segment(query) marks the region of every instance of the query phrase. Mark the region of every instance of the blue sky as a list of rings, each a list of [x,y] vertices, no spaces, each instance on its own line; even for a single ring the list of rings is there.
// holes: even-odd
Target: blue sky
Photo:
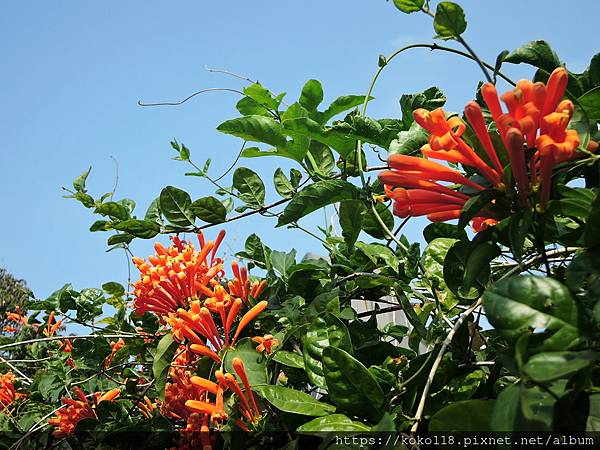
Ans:
[[[188,190],[194,199],[213,193],[205,180],[183,177],[187,167],[171,159],[170,141],[173,137],[186,144],[198,162],[213,157],[212,175],[218,175],[230,164],[239,149],[239,140],[214,131],[219,122],[235,117],[236,95],[228,93],[207,93],[179,107],[140,108],[136,101],[178,100],[197,90],[210,87],[241,88],[242,81],[205,71],[206,66],[230,70],[258,80],[274,92],[287,92],[292,103],[306,80],[316,78],[323,82],[326,103],[339,95],[364,93],[377,65],[377,57],[411,42],[432,42],[433,31],[430,19],[422,15],[405,15],[383,0],[306,0],[302,2],[260,1],[249,2],[149,1],[121,1],[5,2],[0,20],[0,43],[3,69],[0,73],[1,187],[0,264],[19,278],[24,278],[40,299],[69,281],[77,288],[96,287],[109,280],[126,282],[126,260],[122,252],[105,253],[107,233],[91,233],[87,230],[95,218],[79,204],[62,198],[61,186],[69,186],[73,178],[93,165],[87,188],[96,196],[112,190],[115,180],[115,158],[119,166],[119,181],[116,198],[127,196],[137,201],[139,216],[167,183]],[[600,4],[593,0],[581,0],[567,13],[560,9],[566,4],[560,0],[523,1],[463,1],[469,24],[465,37],[484,59],[493,62],[500,51],[515,48],[532,39],[548,39],[571,70],[582,71],[598,48],[595,30]],[[458,110],[470,99],[481,76],[475,64],[451,55],[417,50],[400,57],[387,67],[376,88],[369,112],[375,117],[399,117],[399,96],[437,85],[447,93],[449,110]],[[319,243],[296,230],[273,229],[273,219],[257,218],[228,225],[228,253],[240,250],[247,236],[256,231],[271,247],[281,250],[321,251]],[[277,160],[257,159],[240,162],[260,173],[269,185]],[[531,76],[531,68],[506,65],[506,72],[515,78]],[[323,224],[323,214],[318,213],[300,222],[309,229]],[[420,239],[423,223],[417,221],[406,229],[411,239]],[[133,244],[134,252],[145,257],[150,251],[150,243]],[[270,200],[278,199],[271,189]]]

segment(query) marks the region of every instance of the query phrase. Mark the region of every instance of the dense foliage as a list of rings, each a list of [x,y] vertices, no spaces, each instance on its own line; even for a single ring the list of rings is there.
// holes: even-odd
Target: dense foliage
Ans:
[[[85,187],[89,169],[74,181],[70,196],[99,217],[89,231],[109,233],[109,249],[126,251],[138,272],[129,288],[115,282],[78,291],[67,284],[46,299],[32,299],[26,307],[33,315],[11,310],[9,335],[0,346],[4,375],[0,381],[1,448],[340,448],[325,431],[361,435],[378,432],[430,435],[440,432],[499,431],[600,431],[600,255],[600,214],[598,136],[600,113],[600,56],[596,54],[585,72],[572,74],[544,40],[500,53],[493,65],[480,60],[463,37],[467,24],[462,8],[453,2],[393,0],[397,9],[407,14],[418,12],[431,16],[437,39],[456,43],[466,50],[434,43],[409,45],[380,60],[372,82],[365,95],[344,95],[323,107],[323,87],[318,80],[307,80],[297,101],[250,81],[236,105],[239,115],[217,126],[219,131],[243,139],[241,158],[285,158],[294,165],[287,174],[279,167],[270,180],[279,198],[268,200],[263,175],[237,164],[228,186],[211,176],[209,160],[197,166],[188,147],[174,140],[175,159],[194,167],[190,174],[216,188],[214,194],[196,199],[177,187],[167,185],[143,213],[136,213],[134,200],[92,195]],[[481,66],[485,83],[472,82],[474,99],[465,99],[464,115],[444,111],[445,95],[436,87],[400,97],[402,118],[373,118],[366,114],[376,80],[398,54],[420,48],[455,54]],[[260,213],[267,224],[300,229],[322,242],[324,254],[299,259],[294,249],[270,249],[257,233],[247,236],[244,250],[226,264],[218,248],[226,235],[214,227]],[[306,230],[297,221],[324,207],[334,208],[338,224]],[[401,233],[407,220],[424,215],[432,222],[423,229],[424,248]],[[533,80],[513,81],[501,71],[504,64],[526,64],[537,68]],[[156,253],[146,259],[132,255],[129,245],[135,239],[154,239]],[[383,323],[377,318],[400,311],[407,323]],[[89,333],[66,336],[64,325],[87,326]],[[403,448],[398,443],[383,442],[373,448]],[[112,305],[113,316],[103,316],[103,306]],[[18,359],[6,354],[16,347],[22,351]]]

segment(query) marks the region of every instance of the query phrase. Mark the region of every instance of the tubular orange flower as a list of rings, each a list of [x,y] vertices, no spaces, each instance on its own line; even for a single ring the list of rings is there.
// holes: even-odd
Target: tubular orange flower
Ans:
[[[13,372],[9,372],[0,376],[0,411],[2,411],[8,407],[9,405],[13,403],[17,396],[14,385],[15,378]]]
[[[114,342],[110,342],[111,350],[111,355],[107,356],[103,364],[105,368],[108,368],[111,364],[114,357],[117,352],[125,346],[125,342],[121,337],[118,341]]]
[[[10,321],[20,325],[27,325],[28,323],[28,317],[24,316],[19,306],[16,307],[16,312],[7,312],[6,315],[7,319]]]
[[[568,81],[568,74],[564,68],[557,68],[550,74],[547,84],[522,80],[514,88],[500,96],[509,111],[503,112],[496,87],[488,82],[481,87],[482,95],[505,146],[495,147],[480,105],[472,101],[466,105],[464,113],[490,162],[490,167],[462,139],[466,126],[457,116],[447,119],[443,110],[439,109],[430,112],[423,109],[416,109],[413,114],[416,122],[430,133],[428,143],[420,149],[424,156],[473,167],[497,189],[517,195],[522,205],[528,206],[531,198],[539,189],[539,204],[542,209],[550,197],[552,171],[555,165],[575,158],[581,155],[577,150],[581,142],[577,131],[567,129],[575,108],[569,100],[562,100]],[[440,183],[446,182],[481,191],[484,187],[449,167],[422,158],[402,155],[391,155],[388,160],[390,169],[380,173],[379,178],[385,186],[386,196],[394,201],[393,213],[401,217],[426,215],[431,221],[444,221],[458,218],[465,203],[471,195],[468,189],[457,190],[458,186],[448,186]],[[492,203],[490,211],[479,211],[472,221],[473,230],[479,231],[496,224],[500,218],[510,214],[510,210],[498,210]],[[510,178],[502,166],[499,150],[505,151],[510,163]],[[587,148],[593,152],[598,146],[592,142]],[[517,205],[512,196],[507,204]]]
[[[217,353],[216,353],[206,346],[197,344],[191,344],[189,349],[193,352],[202,356],[207,356],[214,360],[216,363],[220,364],[221,360]]]
[[[268,305],[268,301],[261,301],[249,310],[241,319],[237,327],[236,331],[232,340],[231,345],[234,345],[241,331],[253,320],[262,312],[265,310]]]
[[[62,438],[72,434],[79,421],[85,418],[97,418],[95,407],[102,401],[114,401],[119,395],[121,390],[117,388],[103,394],[99,392],[91,395],[92,399],[92,404],[88,399],[82,390],[78,387],[74,387],[73,391],[78,399],[63,397],[62,401],[65,406],[57,411],[55,416],[47,421],[48,423],[57,429],[52,434],[57,438]]]
[[[54,322],[55,317],[55,313],[53,310],[48,317],[46,329],[43,332],[43,334],[49,337],[53,336],[58,328],[62,325],[62,320],[60,320],[55,323]]]
[[[236,357],[232,359],[232,365],[235,371],[242,381],[247,395],[251,403],[256,416],[260,416],[260,410],[258,407],[254,396],[246,373],[244,364],[242,359]]]
[[[148,257],[148,262],[141,258],[134,257],[133,262],[141,273],[141,277],[134,285],[134,307],[137,314],[141,315],[147,312],[152,312],[160,316],[176,311],[180,307],[186,307],[189,300],[195,298],[206,289],[212,279],[223,270],[222,260],[215,257],[215,253],[225,233],[221,231],[216,242],[211,241],[205,242],[203,234],[198,234],[198,239],[200,246],[200,251],[196,251],[191,243],[181,241],[177,237],[173,238],[174,245],[166,248],[159,243],[155,244],[156,255]],[[212,250],[210,260],[207,258]]]

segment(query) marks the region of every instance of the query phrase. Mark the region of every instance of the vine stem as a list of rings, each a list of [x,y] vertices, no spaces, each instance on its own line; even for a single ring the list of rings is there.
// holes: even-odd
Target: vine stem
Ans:
[[[533,265],[540,260],[544,260],[544,256],[549,257],[559,255],[572,253],[580,250],[580,247],[565,247],[565,248],[553,250],[547,252],[543,255],[537,255],[523,262],[518,264],[510,270],[503,275],[500,280],[511,276],[524,270]]]
[[[71,340],[80,339],[91,339],[99,337],[112,338],[135,339],[133,338],[145,339],[156,338],[156,336],[148,335],[117,334],[93,334],[91,335],[85,335],[63,336],[55,336],[28,340],[10,343],[8,344],[0,345],[0,350],[3,350],[7,348],[18,347],[18,346],[30,344],[38,342],[45,342],[57,340],[62,340],[67,339]]]
[[[482,304],[482,299],[480,298],[463,313],[456,321],[453,327],[448,334],[443,342],[438,354],[432,366],[422,393],[415,417],[414,418],[415,422],[411,428],[411,434],[414,434],[417,430],[422,418],[427,398],[435,376],[442,359],[448,347],[451,343],[458,330],[470,314]]]

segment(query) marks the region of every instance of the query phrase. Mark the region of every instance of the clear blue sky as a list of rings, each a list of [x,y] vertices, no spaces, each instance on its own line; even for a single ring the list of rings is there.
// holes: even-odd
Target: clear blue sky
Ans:
[[[198,89],[222,86],[239,88],[243,84],[235,79],[206,72],[205,66],[228,69],[258,80],[275,92],[286,92],[294,101],[307,78],[320,78],[325,88],[326,101],[346,93],[363,94],[377,65],[377,57],[411,42],[431,42],[433,32],[430,19],[422,15],[405,16],[384,0],[332,0],[228,2],[101,1],[6,2],[0,17],[0,38],[2,69],[0,73],[1,188],[0,265],[26,281],[40,299],[69,281],[77,288],[96,287],[109,280],[126,281],[126,261],[122,252],[105,253],[107,233],[88,233],[93,216],[79,204],[62,198],[61,185],[70,186],[71,180],[90,165],[94,166],[87,186],[95,196],[113,189],[115,168],[111,155],[118,161],[120,178],[116,196],[136,199],[140,216],[164,185],[171,184],[187,190],[196,198],[213,193],[208,183],[200,179],[183,177],[184,165],[171,160],[170,139],[175,138],[189,146],[198,161],[213,157],[212,174],[218,174],[230,164],[239,148],[239,140],[214,131],[219,123],[235,116],[236,95],[212,92],[176,108],[140,108],[137,100],[156,101],[180,99]],[[532,39],[548,39],[571,70],[582,71],[597,50],[597,19],[600,6],[597,0],[575,1],[567,13],[560,9],[567,3],[558,0],[514,1],[462,1],[470,25],[465,36],[483,58],[493,62],[501,49],[513,49]],[[419,91],[436,84],[448,94],[450,110],[458,110],[470,99],[481,76],[474,64],[449,55],[418,50],[401,57],[387,68],[375,90],[370,112],[376,117],[399,117],[399,95]],[[320,251],[320,245],[298,231],[274,229],[272,219],[258,218],[228,225],[230,252],[240,250],[247,235],[257,231],[269,245],[279,250]],[[277,160],[256,159],[242,161],[270,182]],[[515,78],[531,76],[531,69],[508,66],[506,71]],[[309,228],[322,223],[324,215],[317,213],[301,222]],[[133,245],[134,252],[145,257],[151,250],[148,242]],[[407,228],[412,239],[420,239],[421,221]]]

